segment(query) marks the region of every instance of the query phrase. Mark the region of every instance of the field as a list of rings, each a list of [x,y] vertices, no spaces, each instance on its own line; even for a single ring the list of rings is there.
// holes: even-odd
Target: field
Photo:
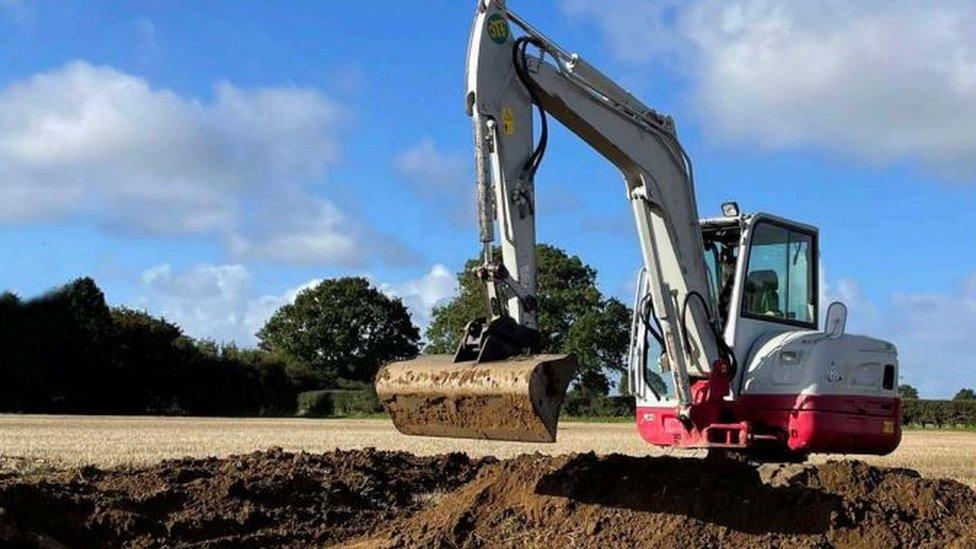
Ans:
[[[886,457],[817,457],[811,465],[766,465],[758,470],[734,461],[705,461],[692,452],[665,452],[642,443],[630,423],[563,422],[557,443],[548,445],[403,437],[385,420],[243,419],[0,415],[0,543],[42,546],[308,546],[312,545],[375,546],[617,546],[915,546],[976,544],[976,438],[976,431],[907,430],[900,449]]]
[[[617,453],[635,456],[696,456],[695,452],[661,450],[642,442],[631,423],[590,423],[562,422],[557,443],[537,444],[401,436],[386,419],[252,419],[155,417],[0,415],[0,468],[43,468],[88,465],[107,467],[122,465],[144,465],[168,458],[223,456],[277,447],[290,451],[325,452],[332,450],[372,448],[410,452],[420,456],[460,451],[474,457],[491,456],[507,459],[525,453],[540,452],[549,455],[594,451],[599,454]],[[931,478],[953,478],[976,488],[976,431],[906,430],[899,450],[885,457],[861,456],[857,458],[876,465],[912,468]],[[817,463],[844,456],[828,456],[814,459]]]
[[[151,464],[160,460],[187,457],[226,456],[277,447],[290,451],[326,452],[331,450],[373,448],[429,455],[460,451],[474,457],[492,456],[502,458],[537,452],[549,455],[594,451],[599,454],[617,453],[635,456],[701,456],[700,452],[662,450],[644,443],[636,433],[631,423],[562,422],[557,443],[537,444],[402,436],[384,419],[215,418],[12,415],[0,415],[0,468],[60,468],[90,464],[104,467]],[[931,478],[952,478],[976,487],[976,432],[910,429],[905,431],[899,450],[888,456],[860,456],[856,458],[877,465],[912,468]],[[818,462],[845,456],[823,456],[812,460]]]

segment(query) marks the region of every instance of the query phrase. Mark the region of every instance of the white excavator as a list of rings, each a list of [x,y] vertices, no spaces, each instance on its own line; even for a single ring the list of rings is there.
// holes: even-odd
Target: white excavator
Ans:
[[[847,309],[839,301],[827,307],[824,328],[820,329],[818,229],[767,213],[742,214],[734,202],[723,204],[721,217],[699,219],[691,160],[678,139],[673,119],[648,107],[580,57],[565,50],[506,7],[504,0],[479,0],[468,47],[465,107],[473,122],[480,240],[484,258],[477,272],[486,287],[487,315],[468,324],[454,357],[429,355],[383,367],[376,377],[376,391],[397,428],[404,434],[545,442],[555,441],[560,407],[578,366],[573,356],[536,354],[541,340],[536,316],[535,207],[534,177],[546,151],[549,116],[557,120],[620,170],[635,221],[643,264],[638,274],[628,364],[629,393],[636,399],[637,432],[651,444],[790,459],[817,453],[885,454],[895,449],[901,438],[897,353],[893,343],[845,333]],[[540,113],[538,140],[534,137],[533,107]],[[492,257],[497,232],[501,263]]]

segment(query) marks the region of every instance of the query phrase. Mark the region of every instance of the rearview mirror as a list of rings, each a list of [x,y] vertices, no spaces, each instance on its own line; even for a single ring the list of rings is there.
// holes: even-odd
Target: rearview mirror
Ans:
[[[824,332],[832,339],[836,339],[843,335],[846,328],[847,306],[838,301],[830,304],[827,310]]]

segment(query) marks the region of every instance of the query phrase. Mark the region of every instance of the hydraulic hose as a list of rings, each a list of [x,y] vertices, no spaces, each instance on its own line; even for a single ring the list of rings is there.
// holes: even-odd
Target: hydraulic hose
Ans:
[[[526,36],[522,36],[516,40],[513,46],[513,64],[519,79],[526,88],[532,101],[536,105],[540,118],[540,135],[538,143],[523,167],[523,171],[527,176],[528,180],[532,181],[545,153],[548,139],[548,120],[538,95],[537,86],[529,75],[527,55],[527,48],[530,43],[541,49],[543,46],[541,42],[534,38]]]
[[[709,326],[712,331],[720,355],[730,366],[729,377],[734,376],[737,371],[738,367],[737,359],[733,349],[729,347],[722,336],[718,331],[715,325],[712,321],[713,317],[707,302],[699,292],[692,290],[686,294],[681,310],[681,316],[682,336],[685,350],[690,356],[691,352],[690,340],[688,335],[687,322],[687,312],[691,296],[697,297],[709,319]]]

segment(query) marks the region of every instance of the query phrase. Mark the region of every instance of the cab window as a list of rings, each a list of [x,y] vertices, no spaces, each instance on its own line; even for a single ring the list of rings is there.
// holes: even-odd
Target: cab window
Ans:
[[[816,276],[813,257],[815,244],[813,235],[769,222],[760,222],[755,227],[751,241],[742,307],[743,316],[815,326],[817,305]]]

